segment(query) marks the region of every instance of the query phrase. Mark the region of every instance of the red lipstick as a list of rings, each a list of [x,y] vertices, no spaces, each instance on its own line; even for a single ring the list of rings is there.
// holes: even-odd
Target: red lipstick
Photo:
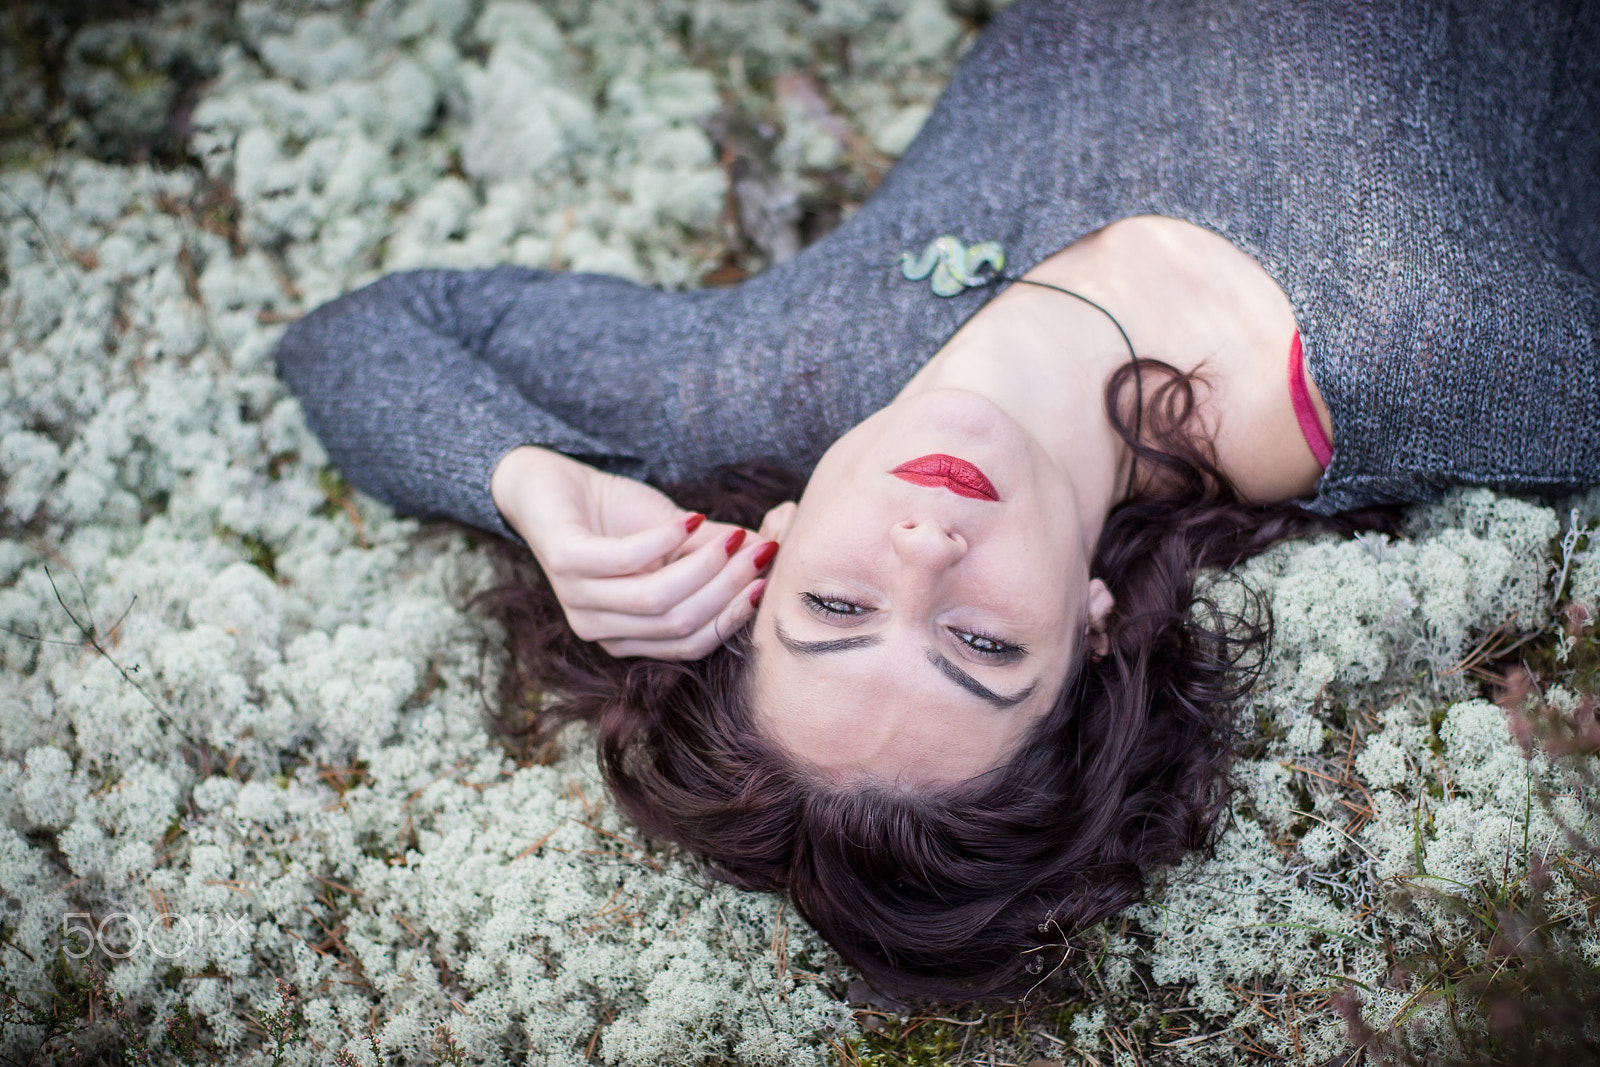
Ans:
[[[994,501],[1001,499],[993,485],[979,468],[967,461],[944,454],[931,454],[902,464],[891,472],[894,476],[916,485],[943,488],[964,497]]]

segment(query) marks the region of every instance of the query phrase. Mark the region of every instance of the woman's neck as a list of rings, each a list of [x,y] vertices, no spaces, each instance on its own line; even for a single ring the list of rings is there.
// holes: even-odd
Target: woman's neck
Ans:
[[[1127,219],[1081,239],[1028,272],[1025,277],[1078,292],[1113,314],[1138,353],[1200,376],[1196,432],[1212,442],[1219,467],[1246,498],[1266,503],[1310,494],[1322,470],[1304,440],[1288,389],[1288,355],[1296,324],[1287,299],[1259,265],[1220,236],[1176,220],[1147,216]],[[974,315],[906,386],[907,391],[941,386],[971,389],[992,400],[1030,429],[1061,462],[1107,464],[1110,508],[1122,496],[1130,455],[1104,411],[1105,386],[1111,374],[1130,360],[1126,342],[1106,314],[1073,297],[1034,286],[1013,285]],[[1328,412],[1312,382],[1312,398],[1326,429]]]
[[[1030,433],[1074,487],[1081,515],[1093,527],[1085,531],[1090,545],[1096,542],[1106,514],[1123,498],[1132,461],[1131,452],[1111,424],[1104,404],[1106,382],[1117,368],[1130,362],[1127,345],[1108,316],[1077,299],[1034,286],[1013,285],[974,315],[904,387],[896,400],[934,389],[961,389],[988,399]]]

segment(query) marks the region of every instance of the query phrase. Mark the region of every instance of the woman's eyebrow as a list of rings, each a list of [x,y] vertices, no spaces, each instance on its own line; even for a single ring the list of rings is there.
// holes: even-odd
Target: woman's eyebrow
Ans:
[[[1013,696],[1004,696],[994,692],[932,648],[925,650],[930,663],[954,683],[988,703],[1002,710],[1011,708],[1025,701],[1035,690],[1037,682],[1032,683]]]
[[[819,641],[805,641],[794,638],[785,631],[780,623],[774,620],[774,629],[780,644],[793,654],[799,656],[811,656],[824,655],[879,644],[883,639],[878,635],[864,635]]]
[[[942,674],[963,689],[999,709],[1010,709],[1025,701],[1036,690],[1037,682],[1031,684],[1013,696],[1005,696],[994,692],[932,648],[926,650],[928,660]],[[812,656],[825,655],[879,644],[882,640],[881,635],[865,635],[818,641],[806,641],[794,638],[785,631],[780,623],[774,620],[774,631],[780,644],[793,655],[800,656]]]

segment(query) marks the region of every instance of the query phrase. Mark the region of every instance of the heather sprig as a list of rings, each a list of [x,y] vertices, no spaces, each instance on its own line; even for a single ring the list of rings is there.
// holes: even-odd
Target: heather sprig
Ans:
[[[275,986],[278,1003],[276,1008],[269,1012],[263,1010],[254,1017],[271,1045],[271,1061],[274,1067],[279,1067],[290,1048],[305,1036],[306,1026],[298,996],[292,985],[280,978],[276,980]]]

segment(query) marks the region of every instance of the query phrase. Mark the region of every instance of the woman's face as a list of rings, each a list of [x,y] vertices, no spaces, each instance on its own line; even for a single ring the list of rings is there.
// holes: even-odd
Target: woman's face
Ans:
[[[774,513],[781,544],[754,626],[754,709],[759,726],[798,759],[830,774],[867,774],[902,783],[930,784],[962,781],[1002,763],[1032,725],[1050,709],[1088,633],[1091,651],[1112,600],[1103,583],[1089,578],[1089,563],[1100,520],[1085,521],[1070,472],[1051,459],[1035,439],[994,404],[967,391],[935,390],[898,400],[851,430],[823,455],[798,505]]]

